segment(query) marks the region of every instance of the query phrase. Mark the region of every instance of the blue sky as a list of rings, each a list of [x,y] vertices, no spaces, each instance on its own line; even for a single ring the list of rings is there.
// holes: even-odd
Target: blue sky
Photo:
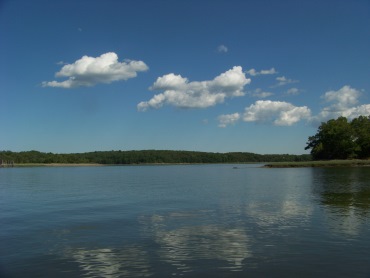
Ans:
[[[343,115],[349,118],[370,114],[370,4],[369,0],[303,1],[238,1],[234,0],[188,1],[96,1],[2,0],[0,4],[0,149],[16,151],[35,150],[60,153],[117,150],[163,149],[220,152],[241,151],[259,153],[307,153],[304,149],[308,136],[315,134],[320,122]]]

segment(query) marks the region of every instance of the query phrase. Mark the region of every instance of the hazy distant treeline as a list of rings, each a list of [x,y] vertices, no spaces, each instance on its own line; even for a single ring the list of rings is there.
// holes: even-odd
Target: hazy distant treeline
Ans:
[[[46,153],[35,151],[16,152],[8,151],[0,151],[0,160],[7,161],[12,161],[15,163],[88,163],[111,164],[140,164],[163,163],[232,163],[255,162],[274,162],[307,161],[311,160],[311,156],[306,154],[302,155],[274,154],[269,154],[265,155],[243,152],[218,153],[187,151],[159,150],[142,150],[138,151],[105,151],[81,153],[62,154]]]

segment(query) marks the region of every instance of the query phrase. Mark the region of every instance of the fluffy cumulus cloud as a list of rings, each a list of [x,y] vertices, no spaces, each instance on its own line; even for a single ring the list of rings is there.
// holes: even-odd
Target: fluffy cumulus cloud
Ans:
[[[333,109],[340,112],[346,110],[350,107],[355,106],[358,102],[358,98],[360,97],[361,93],[357,90],[347,85],[336,91],[329,91],[325,93],[322,97],[325,101],[329,103],[333,103],[332,106]]]
[[[80,59],[71,64],[67,64],[62,67],[60,71],[56,73],[56,77],[67,78],[67,80],[59,82],[60,81],[46,81],[41,84],[45,87],[73,88],[83,86],[93,86],[99,83],[110,83],[114,81],[125,80],[136,77],[138,72],[140,72],[148,70],[148,66],[144,62],[129,60],[119,63],[117,54],[113,52],[109,52],[97,57],[84,56]]]
[[[220,115],[218,118],[219,123],[219,127],[225,128],[228,124],[229,125],[233,124],[238,121],[241,117],[239,113],[235,113],[233,114],[228,114]]]
[[[328,91],[321,97],[327,105],[322,109],[320,113],[314,116],[311,116],[311,110],[306,106],[295,106],[292,104],[287,102],[266,100],[260,100],[245,108],[244,113],[237,113],[226,115],[221,115],[218,117],[219,127],[225,127],[240,120],[247,122],[267,123],[271,123],[278,126],[290,126],[300,121],[305,120],[311,123],[315,126],[323,122],[343,116],[351,120],[362,115],[365,116],[370,116],[370,104],[359,104],[359,99],[361,96],[361,92],[347,85],[336,91]],[[294,94],[299,92],[299,89],[292,88],[290,93]],[[257,92],[264,93],[259,88],[255,91]]]
[[[358,105],[361,92],[347,85],[336,91],[329,91],[325,93],[322,97],[324,100],[329,105],[323,108],[321,112],[316,116],[312,118],[312,122],[317,124],[318,123],[342,116],[352,119],[357,117],[361,115],[370,115],[370,104]]]
[[[268,75],[275,74],[278,72],[274,69],[276,68],[273,68],[266,70],[257,71],[253,68],[245,72],[248,74],[252,76],[264,75]]]
[[[358,117],[362,115],[365,116],[369,116],[370,114],[370,104],[366,104],[362,105],[350,108],[346,111],[347,112],[342,115],[350,119],[352,119]]]
[[[264,123],[273,122],[274,125],[283,126],[289,126],[295,124],[301,120],[310,118],[311,112],[309,108],[305,106],[299,107],[295,106],[290,103],[278,101],[265,100],[265,101],[260,100],[246,108],[243,116],[243,120],[247,122],[255,122]]]
[[[229,97],[238,97],[244,95],[243,89],[245,85],[250,83],[251,80],[246,77],[240,66],[236,66],[231,69],[219,75],[212,80],[204,81],[196,81],[190,82],[187,78],[171,73],[158,78],[150,88],[150,90],[164,91],[162,93],[155,95],[148,101],[141,102],[137,105],[138,111],[145,111],[150,108],[158,109],[165,105],[170,105],[182,108],[206,108],[224,102],[225,99]]]

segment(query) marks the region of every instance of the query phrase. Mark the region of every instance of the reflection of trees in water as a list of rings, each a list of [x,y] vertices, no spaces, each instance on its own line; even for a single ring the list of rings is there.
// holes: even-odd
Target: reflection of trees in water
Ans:
[[[317,169],[314,179],[313,186],[313,191],[314,193],[329,215],[328,222],[331,228],[336,231],[351,235],[357,235],[362,224],[366,219],[370,210],[370,171],[366,168],[344,168],[342,169]]]
[[[340,208],[344,210],[348,210],[351,208],[355,208],[362,213],[367,213],[370,208],[370,173],[369,169],[361,168],[346,168],[342,169],[320,169],[314,179],[314,191],[320,198],[322,204],[325,205]]]
[[[370,190],[365,189],[359,192],[345,192],[341,193],[331,192],[326,192],[322,193],[322,202],[324,205],[328,205],[332,206],[341,207],[345,210],[348,210],[352,208],[357,208],[359,213],[367,214],[370,208]]]

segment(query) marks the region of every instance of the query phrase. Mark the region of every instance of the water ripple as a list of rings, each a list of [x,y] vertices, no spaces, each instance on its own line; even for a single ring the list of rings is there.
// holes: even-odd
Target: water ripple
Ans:
[[[147,257],[147,252],[141,248],[136,246],[132,246],[127,248],[119,250],[119,249],[102,248],[98,249],[70,249],[65,251],[65,256],[72,259],[77,262],[83,274],[83,277],[104,277],[108,278],[125,277],[147,277],[152,275]]]

